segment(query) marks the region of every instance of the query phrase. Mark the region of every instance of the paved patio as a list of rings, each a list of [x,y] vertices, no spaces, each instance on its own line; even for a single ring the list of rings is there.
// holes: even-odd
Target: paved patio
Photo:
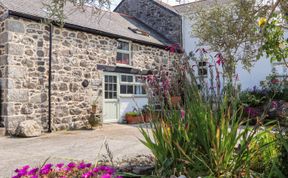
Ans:
[[[142,137],[137,126],[112,124],[108,124],[94,130],[82,131],[69,131],[57,132],[49,134],[44,134],[43,136],[36,138],[32,138],[26,139],[20,138],[0,137],[0,177],[2,178],[11,177],[13,171],[18,167],[29,164],[29,165],[34,166],[41,165],[46,159],[50,157],[48,162],[53,163],[62,161],[67,162],[71,159],[76,160],[82,160],[93,161],[97,160],[99,154],[105,154],[106,152],[105,148],[101,148],[105,139],[106,139],[113,154],[116,160],[125,157],[132,157],[141,154],[150,154],[149,150],[137,139]]]

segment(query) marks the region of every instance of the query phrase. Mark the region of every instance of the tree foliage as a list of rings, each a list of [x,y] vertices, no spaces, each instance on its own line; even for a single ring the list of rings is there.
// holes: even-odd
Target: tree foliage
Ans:
[[[202,7],[197,9],[192,18],[194,22],[193,27],[193,34],[200,40],[201,44],[208,45],[214,52],[221,52],[225,60],[224,65],[225,73],[231,78],[235,71],[236,62],[241,61],[248,70],[252,65],[253,62],[260,53],[266,53],[272,57],[276,56],[277,60],[280,57],[286,57],[279,54],[283,51],[276,48],[276,44],[283,40],[283,28],[267,25],[273,20],[272,15],[276,14],[280,15],[279,7],[282,11],[282,17],[287,11],[287,1],[283,0],[279,0],[275,3],[262,0],[233,0],[227,1],[224,5],[215,0],[211,8],[206,8]],[[258,22],[260,17],[264,17],[268,22],[262,26],[259,26]],[[287,47],[284,46],[285,50],[287,51]],[[272,31],[276,33],[271,34]],[[272,45],[275,48],[271,48]],[[275,39],[276,35],[278,38]],[[271,40],[276,40],[276,42]]]

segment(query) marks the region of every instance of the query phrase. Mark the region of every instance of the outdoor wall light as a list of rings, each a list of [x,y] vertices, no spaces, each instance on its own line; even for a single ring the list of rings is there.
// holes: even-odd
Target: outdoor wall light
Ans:
[[[89,81],[88,80],[84,80],[82,83],[82,85],[84,88],[88,87],[89,83]]]

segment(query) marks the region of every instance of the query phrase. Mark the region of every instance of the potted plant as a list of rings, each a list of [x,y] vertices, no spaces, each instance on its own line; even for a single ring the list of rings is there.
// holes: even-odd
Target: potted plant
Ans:
[[[99,98],[99,96],[93,101],[91,107],[92,105],[91,113],[94,113],[94,115],[97,111],[97,102]]]
[[[134,111],[130,112],[127,112],[125,116],[125,118],[127,122],[127,124],[135,124],[142,123],[144,119],[143,119],[142,115],[138,112]]]
[[[144,118],[144,122],[150,122],[152,119],[153,115],[152,110],[152,106],[150,105],[145,105],[142,110],[142,114]]]

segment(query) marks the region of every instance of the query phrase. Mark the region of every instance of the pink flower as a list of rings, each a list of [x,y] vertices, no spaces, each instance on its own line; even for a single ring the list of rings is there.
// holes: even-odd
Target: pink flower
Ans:
[[[55,166],[59,169],[60,169],[65,165],[62,163],[60,163]]]
[[[184,119],[185,117],[185,111],[182,107],[181,112],[181,118]]]
[[[86,173],[84,174],[83,174],[81,178],[89,178],[93,176],[93,173],[91,171]]]
[[[100,177],[102,178],[111,178],[111,175],[109,174],[105,174]]]
[[[35,175],[39,169],[38,168],[34,168],[28,172],[28,175]]]
[[[223,65],[224,63],[224,59],[221,53],[218,53],[215,55],[216,59],[216,63],[219,65]]]

